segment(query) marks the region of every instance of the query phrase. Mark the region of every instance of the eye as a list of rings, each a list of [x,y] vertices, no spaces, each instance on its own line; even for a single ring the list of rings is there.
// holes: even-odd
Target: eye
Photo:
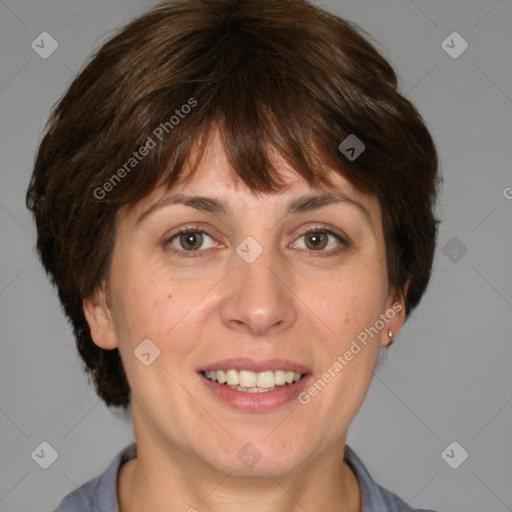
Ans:
[[[200,257],[204,255],[205,250],[216,246],[215,241],[212,236],[205,231],[197,227],[189,226],[181,229],[165,240],[164,246],[169,248],[173,253],[180,257]],[[319,256],[331,256],[350,246],[349,242],[342,236],[323,226],[311,227],[299,234],[297,240],[304,238],[304,243],[294,242],[292,248],[298,248],[302,250],[309,251],[310,255],[314,252]]]
[[[184,253],[198,252],[202,249],[207,249],[213,247],[213,243],[208,244],[208,239],[213,242],[213,238],[207,233],[205,231],[189,227],[180,230],[165,241],[165,246],[169,245],[173,247],[172,251],[176,253],[180,256],[189,257],[197,256],[194,254],[186,254]]]
[[[295,243],[294,246],[312,252],[322,252],[329,253],[327,255],[336,253],[349,246],[348,242],[340,235],[332,231],[321,226],[317,226],[312,228],[309,228],[300,234],[299,239],[304,238],[304,244],[299,244]]]

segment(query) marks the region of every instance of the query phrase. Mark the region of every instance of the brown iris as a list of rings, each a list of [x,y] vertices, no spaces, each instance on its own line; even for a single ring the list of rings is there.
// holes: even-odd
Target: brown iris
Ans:
[[[196,250],[201,247],[203,241],[203,237],[202,233],[198,232],[190,232],[188,233],[182,233],[180,236],[180,242],[185,249]]]
[[[323,249],[327,245],[328,237],[327,233],[318,232],[313,233],[307,233],[305,238],[308,249]],[[312,241],[312,247],[310,247],[308,241]]]

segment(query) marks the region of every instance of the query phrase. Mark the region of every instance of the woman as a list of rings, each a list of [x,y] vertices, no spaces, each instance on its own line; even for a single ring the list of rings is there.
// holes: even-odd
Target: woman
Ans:
[[[414,510],[394,494],[378,485],[345,441],[348,429],[368,390],[381,347],[388,347],[422,296],[429,281],[437,231],[433,210],[438,184],[436,146],[416,109],[396,91],[396,74],[374,47],[348,22],[301,0],[185,0],[164,3],[127,25],[98,51],[56,106],[39,149],[27,199],[38,229],[38,252],[74,328],[78,350],[101,398],[110,406],[131,407],[136,441],[118,454],[106,472],[65,497],[57,511],[145,511],[318,510],[356,512]]]

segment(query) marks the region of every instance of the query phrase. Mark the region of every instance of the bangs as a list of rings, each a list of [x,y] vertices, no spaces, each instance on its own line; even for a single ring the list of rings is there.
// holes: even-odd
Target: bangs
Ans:
[[[256,192],[277,192],[286,185],[279,170],[283,161],[312,187],[334,186],[328,178],[336,154],[329,154],[328,148],[337,148],[336,141],[326,140],[327,135],[332,137],[332,132],[320,133],[313,128],[321,125],[322,119],[312,120],[309,112],[291,105],[292,101],[278,101],[274,104],[269,104],[267,91],[257,100],[253,88],[250,98],[240,86],[250,87],[245,80],[234,80],[229,85],[238,95],[230,95],[225,84],[214,93],[217,97],[210,99],[208,112],[195,111],[194,116],[202,116],[201,129],[184,127],[176,145],[171,144],[163,149],[162,160],[169,163],[159,171],[158,182],[170,188],[177,183],[188,183],[194,176],[204,157],[205,152],[217,132],[231,169],[246,186]],[[308,105],[304,98],[297,101],[297,105]],[[233,99],[225,102],[224,95]]]
[[[311,98],[299,90],[291,90],[283,85],[280,90],[270,78],[258,76],[255,70],[250,74],[238,74],[221,83],[212,85],[206,91],[204,86],[185,101],[185,95],[170,108],[158,108],[159,101],[152,97],[152,109],[159,114],[149,117],[147,128],[143,130],[138,127],[140,136],[133,146],[137,148],[152,140],[156,145],[151,153],[138,163],[135,169],[101,201],[118,206],[140,200],[157,186],[164,185],[169,188],[179,183],[186,183],[193,178],[215,133],[219,134],[230,167],[246,186],[256,192],[280,191],[285,185],[278,169],[280,158],[313,188],[334,186],[328,177],[333,168],[341,173],[340,155],[338,145],[342,136],[332,123],[323,118],[319,108],[311,108]],[[175,126],[167,133],[163,127],[174,116],[174,105],[186,105],[192,98],[198,105]],[[122,160],[129,161],[133,153],[118,152],[117,168],[122,168]],[[115,174],[116,165],[103,174]],[[164,96],[160,101],[166,105],[172,103]]]

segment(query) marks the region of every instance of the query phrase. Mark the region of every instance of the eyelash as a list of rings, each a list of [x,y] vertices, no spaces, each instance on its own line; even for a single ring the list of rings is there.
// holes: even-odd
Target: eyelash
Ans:
[[[318,226],[311,227],[299,233],[297,239],[311,233],[325,233],[334,237],[340,242],[340,246],[334,249],[327,251],[315,251],[309,250],[310,255],[315,253],[315,257],[328,257],[337,255],[338,253],[347,248],[351,247],[350,243],[345,238],[322,225],[316,225]],[[204,233],[213,239],[213,237],[207,232],[199,227],[193,226],[189,226],[180,229],[170,237],[165,240],[164,245],[166,247],[176,238],[181,234],[192,233]],[[170,251],[178,256],[186,258],[203,257],[204,250],[189,251],[173,249]]]

